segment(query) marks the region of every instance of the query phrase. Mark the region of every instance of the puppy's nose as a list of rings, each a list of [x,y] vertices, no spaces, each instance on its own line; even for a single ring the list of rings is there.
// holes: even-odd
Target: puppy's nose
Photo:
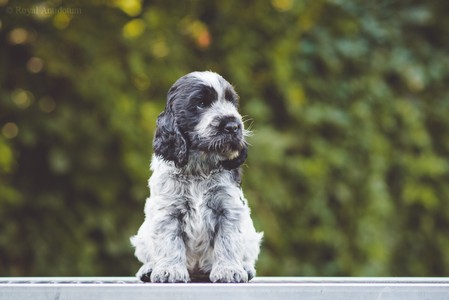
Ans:
[[[236,121],[230,121],[225,124],[224,129],[227,133],[234,134],[240,130],[240,123]]]

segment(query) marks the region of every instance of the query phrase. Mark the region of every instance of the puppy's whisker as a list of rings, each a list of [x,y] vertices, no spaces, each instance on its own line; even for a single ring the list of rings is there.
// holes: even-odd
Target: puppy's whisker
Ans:
[[[244,137],[247,137],[252,136],[253,133],[254,132],[248,129],[243,129],[242,133]]]
[[[245,119],[245,117],[242,121],[247,131],[252,131],[253,123],[254,125],[254,120],[249,118]],[[249,123],[248,125],[246,124]]]

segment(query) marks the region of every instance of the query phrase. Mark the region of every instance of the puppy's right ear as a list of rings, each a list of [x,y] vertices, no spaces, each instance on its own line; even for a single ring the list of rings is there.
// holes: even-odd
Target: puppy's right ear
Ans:
[[[182,167],[187,164],[188,156],[188,146],[186,140],[178,127],[173,113],[171,109],[168,109],[160,114],[157,120],[157,125],[153,145],[154,153],[159,156],[168,161],[173,161],[177,167]]]

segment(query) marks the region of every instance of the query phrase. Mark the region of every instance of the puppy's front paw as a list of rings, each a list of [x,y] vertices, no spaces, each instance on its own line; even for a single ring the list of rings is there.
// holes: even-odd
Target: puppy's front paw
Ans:
[[[146,282],[151,282],[151,278],[150,278],[152,271],[153,268],[152,268],[151,264],[147,263],[143,265],[136,274],[136,277],[140,279],[141,281]]]
[[[218,265],[213,267],[210,274],[210,278],[211,282],[216,283],[241,283],[248,282],[248,274],[242,267],[232,266],[230,267],[222,265]]]
[[[151,275],[151,282],[156,283],[185,283],[190,281],[189,274],[186,267],[181,265],[175,265],[173,266],[157,266],[152,270]]]
[[[256,271],[254,267],[250,265],[244,265],[243,269],[247,272],[248,276],[248,281],[252,280],[255,276],[256,275]]]

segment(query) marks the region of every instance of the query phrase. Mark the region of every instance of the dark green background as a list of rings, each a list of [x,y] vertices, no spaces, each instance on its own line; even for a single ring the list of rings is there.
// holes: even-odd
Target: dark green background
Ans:
[[[155,119],[164,106],[167,90],[178,77],[195,70],[214,70],[233,83],[241,98],[241,110],[253,132],[249,157],[245,166],[244,190],[251,205],[255,226],[266,233],[258,265],[259,275],[333,276],[449,276],[449,86],[449,1],[338,0],[208,1],[148,1],[130,0],[60,1],[28,1],[0,0],[0,276],[46,275],[51,276],[133,275],[139,266],[128,240],[142,223],[144,202],[149,193],[147,183]]]

